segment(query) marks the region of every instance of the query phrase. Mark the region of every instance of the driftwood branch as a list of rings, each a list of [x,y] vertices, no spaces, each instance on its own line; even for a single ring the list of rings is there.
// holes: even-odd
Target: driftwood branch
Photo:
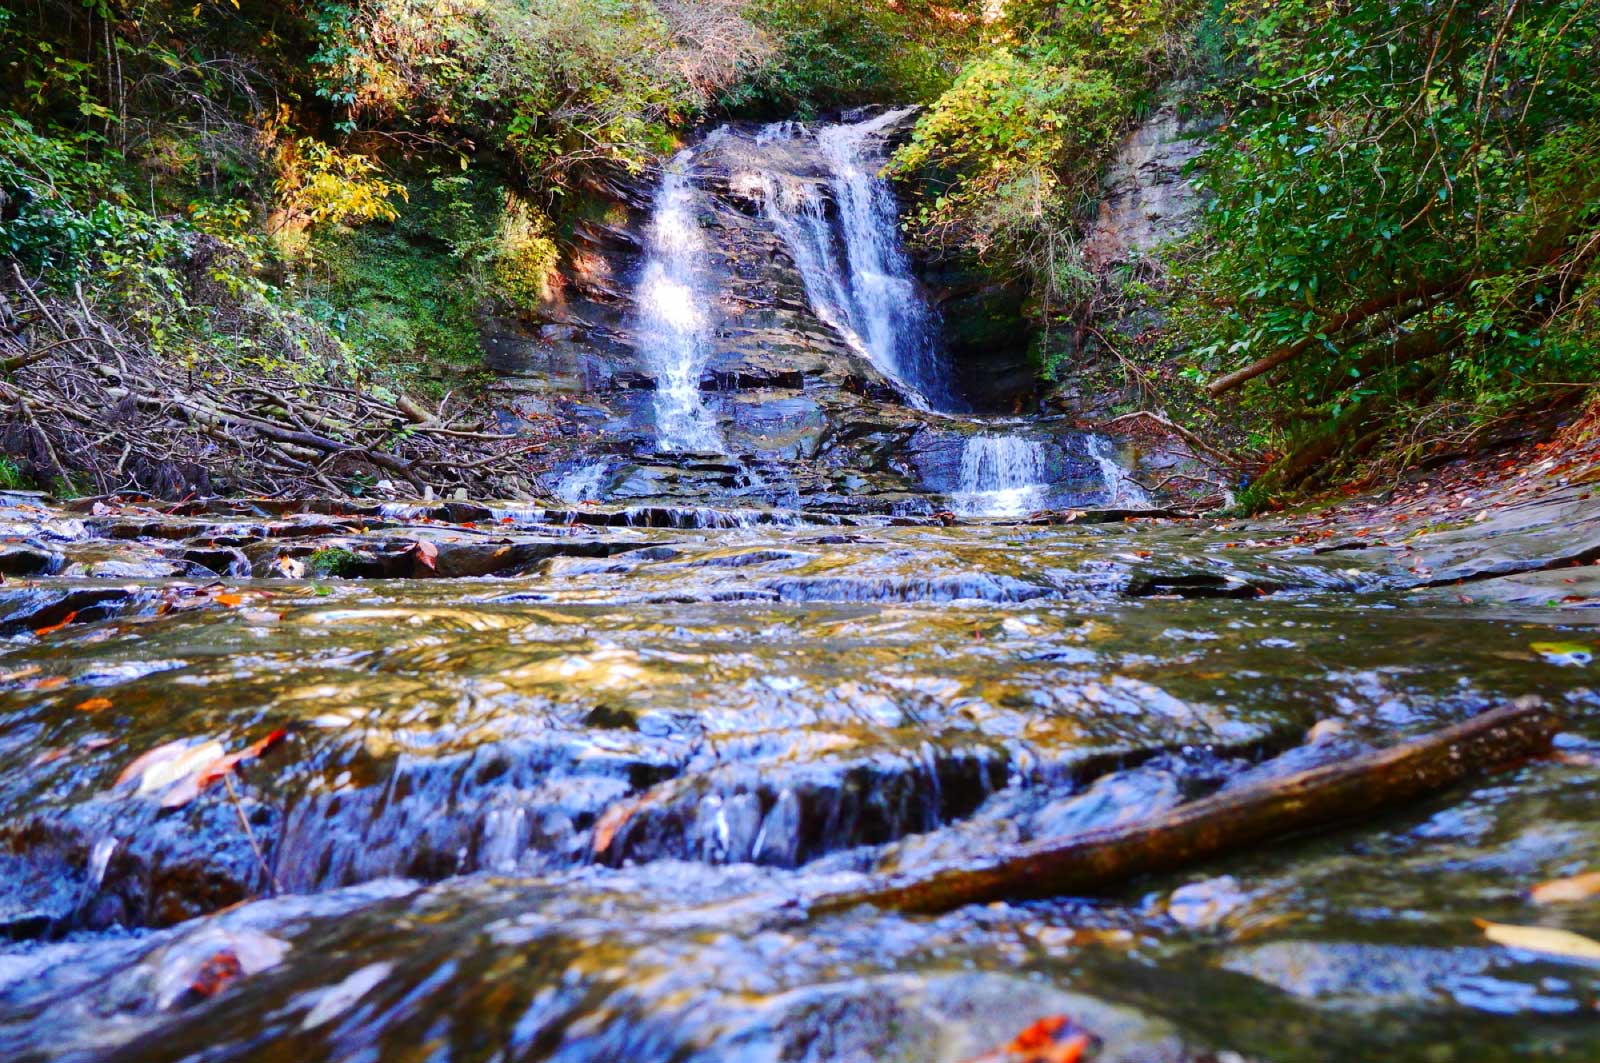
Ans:
[[[174,498],[221,491],[265,495],[343,494],[363,489],[377,476],[403,482],[420,495],[463,490],[484,497],[540,497],[544,492],[528,469],[528,451],[539,446],[543,430],[506,434],[482,431],[482,414],[469,399],[452,403],[450,394],[427,406],[407,396],[391,402],[358,385],[323,334],[304,322],[256,322],[249,308],[224,301],[211,310],[230,326],[221,330],[283,352],[281,365],[267,368],[242,363],[234,346],[194,338],[185,344],[183,361],[153,348],[138,325],[91,301],[77,285],[65,291],[30,279],[13,263],[0,282],[0,431],[9,432],[26,476],[92,480],[101,493],[128,491]]]
[[[1409,803],[1477,774],[1506,767],[1547,751],[1562,722],[1537,699],[1525,699],[1454,726],[1380,751],[1227,791],[1135,824],[1008,847],[977,863],[898,875],[883,885],[823,896],[808,906],[810,913],[832,912],[863,904],[909,912],[935,913],[974,903],[1100,892],[1140,874],[1173,870],[1289,834],[1326,827]]]

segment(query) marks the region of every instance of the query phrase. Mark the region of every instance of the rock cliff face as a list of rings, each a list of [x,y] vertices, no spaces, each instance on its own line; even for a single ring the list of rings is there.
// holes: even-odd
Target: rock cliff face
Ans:
[[[1086,264],[1101,275],[1117,266],[1138,261],[1171,240],[1180,238],[1190,230],[1201,205],[1199,194],[1184,175],[1184,168],[1201,152],[1204,124],[1181,114],[1176,91],[1169,94],[1155,112],[1128,137],[1106,173],[1104,194],[1082,246]]]
[[[876,367],[857,343],[824,317],[767,205],[775,180],[813,186],[825,220],[837,227],[840,206],[805,131],[781,141],[769,127],[735,124],[720,128],[692,151],[688,174],[696,192],[694,218],[706,253],[705,350],[699,377],[700,399],[721,433],[723,454],[673,454],[658,447],[650,333],[639,327],[634,288],[645,266],[655,176],[596,190],[591,214],[572,226],[566,285],[535,325],[500,322],[486,336],[489,366],[503,375],[497,387],[516,417],[553,424],[561,441],[535,457],[546,483],[569,500],[742,500],[850,512],[928,512],[946,507],[945,496],[959,489],[966,439],[993,428],[985,422],[914,408],[907,392]],[[1022,359],[1027,339],[1014,328],[988,349],[952,343],[955,365],[947,367],[956,409],[1025,412],[1032,387],[1031,370],[993,358],[1003,341]],[[1059,422],[1040,421],[1019,429],[1037,438],[1053,504],[1082,504],[1096,500],[1103,483],[1084,442]],[[972,290],[927,286],[921,294],[942,311],[942,331],[959,335],[975,305]],[[897,128],[892,123],[864,147],[884,158]]]

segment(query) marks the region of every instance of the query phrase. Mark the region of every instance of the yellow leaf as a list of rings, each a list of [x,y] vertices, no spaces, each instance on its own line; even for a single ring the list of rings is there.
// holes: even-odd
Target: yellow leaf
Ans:
[[[1487,938],[1497,944],[1553,956],[1591,961],[1600,961],[1600,942],[1569,931],[1554,928],[1521,926],[1495,923],[1477,918],[1474,923],[1482,928]]]
[[[1566,878],[1551,880],[1535,886],[1530,892],[1531,899],[1540,904],[1560,903],[1585,900],[1600,893],[1600,870]]]
[[[1535,642],[1530,644],[1530,649],[1542,656],[1550,663],[1562,666],[1586,666],[1593,660],[1594,652],[1593,647],[1585,644],[1572,642]]]

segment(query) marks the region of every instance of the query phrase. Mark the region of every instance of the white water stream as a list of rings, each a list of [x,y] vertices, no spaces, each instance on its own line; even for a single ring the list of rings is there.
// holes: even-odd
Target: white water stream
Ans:
[[[968,438],[962,452],[959,487],[952,500],[957,513],[969,516],[1022,516],[1042,507],[1047,501],[1043,450],[1038,442],[1015,434],[980,434]]]
[[[793,254],[813,310],[906,395],[911,404],[923,409],[949,408],[951,399],[937,356],[935,318],[916,282],[900,238],[896,205],[887,182],[879,173],[884,161],[878,138],[910,111],[892,110],[865,121],[824,126],[814,133],[816,152],[826,176],[822,181],[767,171],[762,176],[766,214]],[[797,140],[811,135],[801,123],[785,122],[765,127],[756,140],[762,144]]]
[[[697,191],[690,178],[696,150],[680,151],[665,167],[662,182],[655,195],[646,235],[646,259],[635,292],[641,350],[657,384],[654,397],[658,447],[661,451],[719,453],[725,448],[715,420],[704,404],[699,384],[710,350],[710,303],[713,295],[708,276],[708,252],[695,213]]]

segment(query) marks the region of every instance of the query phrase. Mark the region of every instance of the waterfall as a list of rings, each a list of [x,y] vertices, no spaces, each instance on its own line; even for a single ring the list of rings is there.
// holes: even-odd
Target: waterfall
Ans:
[[[1141,508],[1150,506],[1151,501],[1147,492],[1139,485],[1133,481],[1118,459],[1110,442],[1102,436],[1091,434],[1086,439],[1086,451],[1099,467],[1108,497],[1108,505]]]
[[[654,396],[658,450],[721,453],[724,447],[714,419],[704,404],[698,383],[710,351],[708,252],[695,215],[696,191],[690,177],[695,149],[684,149],[668,163],[653,201],[651,218],[646,231],[646,260],[635,290],[638,344],[657,384]]]
[[[911,111],[904,109],[887,112],[867,121],[826,126],[815,133],[815,143],[825,176],[822,180],[765,172],[761,176],[766,214],[792,253],[815,313],[904,392],[911,404],[923,409],[952,405],[937,354],[935,318],[913,275],[899,235],[896,205],[886,180],[878,174],[882,162],[872,150],[873,138]],[[789,121],[765,127],[757,137],[758,145],[795,140],[807,133],[804,126]],[[829,198],[836,209],[836,219],[829,216]]]
[[[956,511],[968,516],[1021,516],[1040,508],[1047,502],[1043,449],[1038,442],[1013,434],[982,434],[968,438],[962,452],[959,489],[953,499]]]

